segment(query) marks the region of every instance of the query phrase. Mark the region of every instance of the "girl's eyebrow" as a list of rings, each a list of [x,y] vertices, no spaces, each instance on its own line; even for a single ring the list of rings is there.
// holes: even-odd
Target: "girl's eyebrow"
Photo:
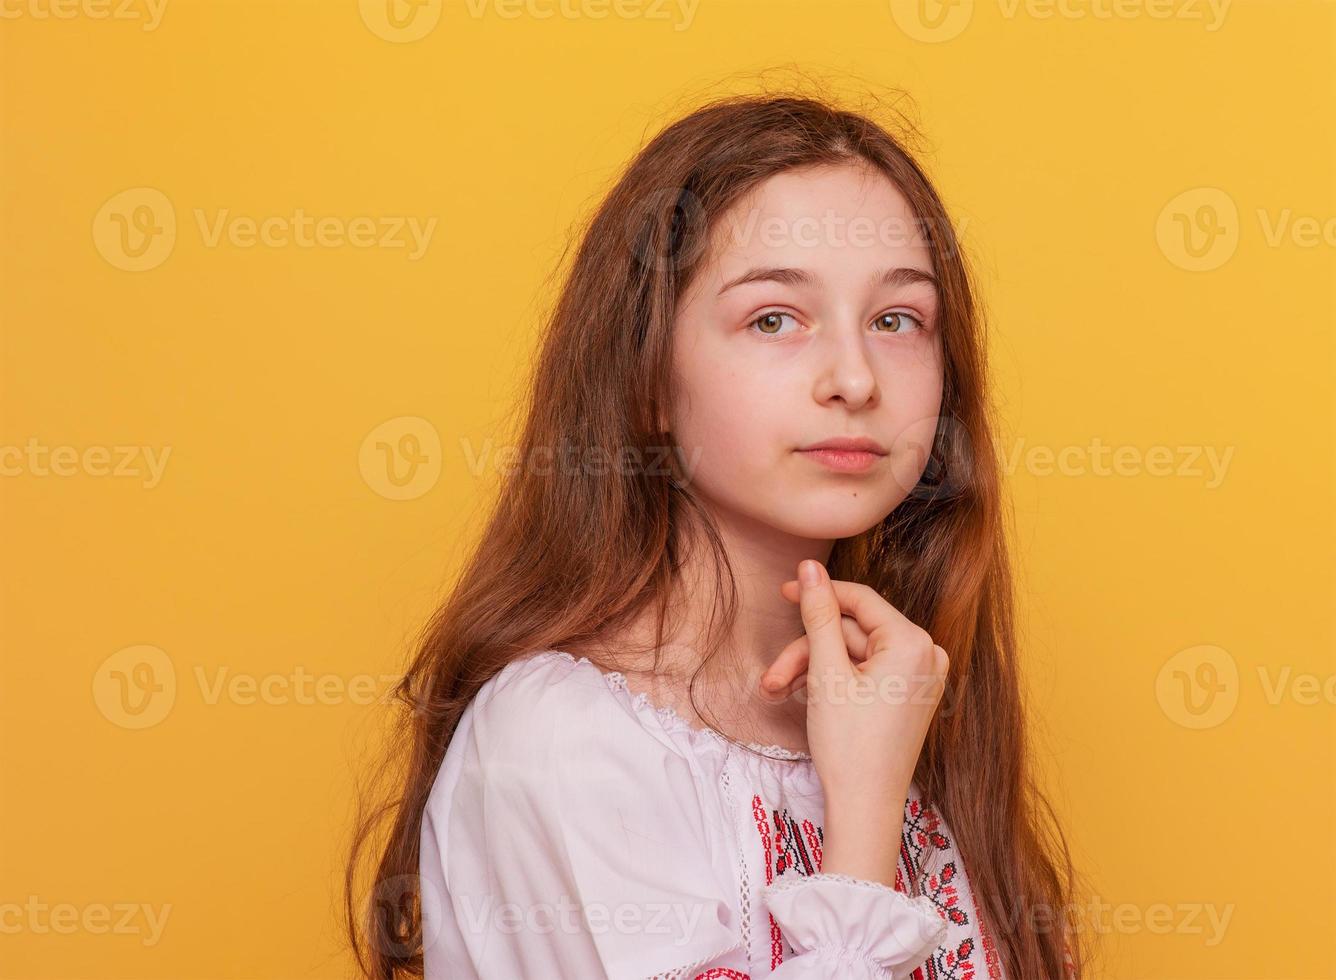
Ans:
[[[729,281],[719,291],[719,295],[736,286],[751,282],[766,281],[778,282],[789,285],[809,285],[815,282],[817,277],[803,269],[785,267],[765,267],[752,269]],[[940,296],[940,289],[936,277],[927,271],[910,267],[894,267],[883,272],[880,278],[880,285],[898,286],[922,283],[929,284]]]

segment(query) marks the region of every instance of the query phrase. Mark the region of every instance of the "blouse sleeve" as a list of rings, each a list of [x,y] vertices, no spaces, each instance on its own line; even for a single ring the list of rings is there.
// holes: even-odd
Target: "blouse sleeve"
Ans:
[[[736,847],[729,822],[700,784],[700,771],[672,738],[641,723],[628,701],[610,697],[601,674],[592,671],[559,675],[571,666],[560,661],[536,670],[522,661],[509,666],[482,689],[461,717],[422,816],[420,882],[425,980],[507,980],[542,976],[562,980],[697,980],[700,976],[746,980],[749,969],[741,919]],[[912,899],[881,884],[821,874],[768,885],[763,899],[796,952],[771,974],[777,980],[901,980],[941,942],[946,926],[927,899]]]
[[[721,828],[708,821],[692,764],[664,732],[662,739],[637,719],[630,705],[610,696],[603,675],[558,661],[531,665],[519,660],[483,686],[462,715],[425,808],[421,833],[420,876],[425,980],[520,980],[524,978],[641,980],[661,975],[691,979],[716,964],[746,971],[732,862]]]
[[[921,896],[913,898],[884,884],[840,874],[818,874],[779,879],[761,891],[768,909],[798,955],[784,963],[770,975],[778,980],[812,980],[837,977],[855,980],[895,980],[908,977],[947,937],[947,924],[930,899]]]

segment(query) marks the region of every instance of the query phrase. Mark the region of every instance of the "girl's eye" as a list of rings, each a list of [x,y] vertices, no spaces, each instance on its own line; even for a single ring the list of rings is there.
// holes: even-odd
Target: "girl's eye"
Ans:
[[[916,317],[903,311],[893,311],[882,314],[874,320],[874,325],[879,328],[886,327],[886,332],[897,333],[905,332],[908,324],[913,323],[918,329],[923,329],[923,323]]]
[[[901,311],[893,311],[879,315],[872,323],[879,332],[885,332],[897,334],[907,332],[912,328],[923,329],[924,325],[922,321],[911,314]],[[797,325],[797,319],[791,314],[780,311],[769,311],[758,316],[751,321],[750,325],[760,333],[770,336],[782,336],[784,321],[788,320]]]
[[[784,320],[789,320],[796,324],[796,319],[790,314],[778,311],[771,311],[760,315],[751,322],[751,326],[756,327],[759,332],[768,336],[780,335],[781,328]]]

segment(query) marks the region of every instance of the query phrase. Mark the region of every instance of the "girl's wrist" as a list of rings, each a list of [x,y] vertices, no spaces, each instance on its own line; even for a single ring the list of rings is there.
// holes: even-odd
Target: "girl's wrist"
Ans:
[[[821,867],[822,872],[846,874],[856,878],[879,882],[893,888],[899,859],[904,820],[904,802],[896,806],[881,805],[874,807],[827,805]]]
[[[823,779],[822,786],[826,812],[848,812],[865,818],[880,813],[884,813],[902,817],[911,786],[906,782],[903,786],[898,779],[869,778],[862,776],[850,784],[828,784]]]

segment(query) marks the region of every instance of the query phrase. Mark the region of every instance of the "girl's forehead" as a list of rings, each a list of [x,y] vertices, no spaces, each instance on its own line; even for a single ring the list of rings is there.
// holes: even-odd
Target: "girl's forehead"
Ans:
[[[931,252],[923,223],[908,200],[886,175],[850,163],[778,172],[746,192],[714,220],[705,257],[711,266],[733,267],[762,260],[814,260],[817,252],[840,252],[840,258],[854,262],[902,262],[917,254],[926,259]]]
[[[786,171],[767,179],[719,217],[705,255],[704,279],[718,288],[758,268],[799,269],[808,275],[789,278],[792,283],[818,286],[824,281],[843,286],[879,275],[883,270],[903,267],[931,272],[934,262],[924,226],[903,194],[883,175],[843,167],[809,171]]]
[[[846,219],[863,218],[912,217],[914,212],[909,200],[889,177],[869,166],[850,163],[789,169],[765,178],[743,195],[723,216],[730,223],[746,222],[753,214],[759,217],[777,217],[797,221],[805,218],[826,219],[829,215]]]

